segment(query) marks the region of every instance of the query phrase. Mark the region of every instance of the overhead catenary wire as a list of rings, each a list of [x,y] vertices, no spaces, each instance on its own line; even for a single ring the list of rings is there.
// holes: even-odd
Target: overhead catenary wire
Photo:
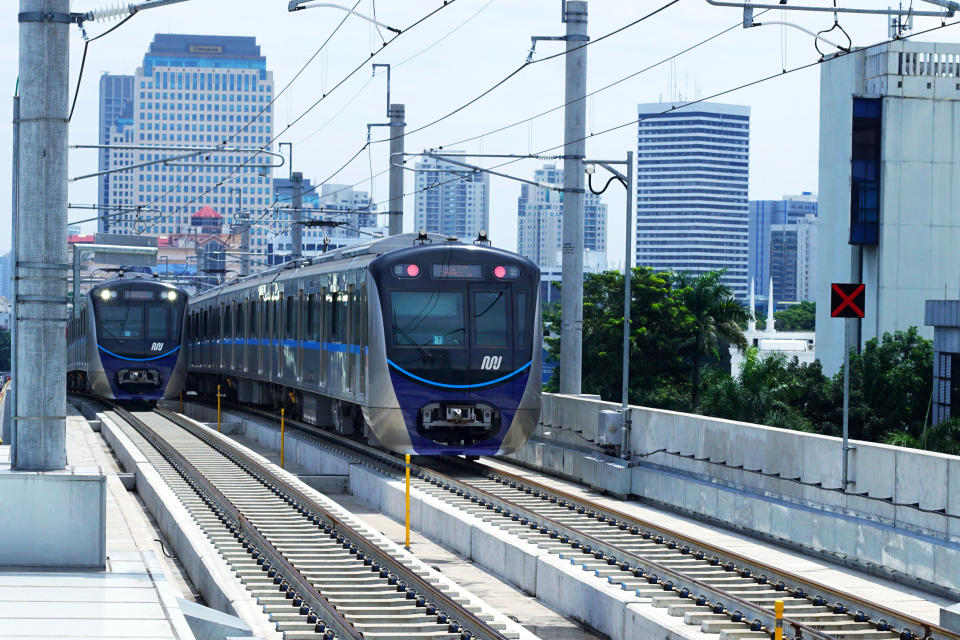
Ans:
[[[829,58],[823,58],[749,81],[685,103],[679,106],[673,105],[659,112],[643,116],[584,136],[572,142],[577,142],[613,132],[681,109],[705,102],[805,70],[829,63],[857,52],[871,49],[898,41],[937,31],[960,24],[960,19],[913,33],[908,36],[899,36],[880,41],[856,50],[842,51]],[[461,176],[403,193],[404,197],[463,180]],[[569,141],[537,151],[532,155],[541,155],[563,148]],[[498,169],[529,158],[519,157],[494,165],[488,169]],[[371,206],[378,206],[389,201],[380,201]],[[481,173],[482,169],[476,169],[472,173]]]
[[[414,29],[444,9],[453,5],[458,0],[444,0],[442,4],[420,17],[385,43],[379,50],[370,53],[369,57],[355,67],[328,91],[324,93],[295,119],[286,125],[282,131],[272,136],[270,140],[262,145],[235,168],[226,176],[167,215],[160,218],[161,220],[180,213],[187,207],[221,186],[245,167],[264,150],[268,148],[301,120],[368,63],[372,59],[381,53],[392,43],[404,34]]]
[[[204,161],[194,166],[192,171],[181,176],[179,180],[161,194],[156,202],[164,202],[167,196],[183,185],[185,181],[198,173],[211,155],[219,150],[247,130],[252,123],[258,120],[276,103],[278,99],[288,91],[293,84],[315,60],[345,23],[350,14],[348,13],[342,18],[313,54],[305,61],[294,75],[285,84],[260,110],[257,114],[249,119],[218,144],[216,149],[204,157]],[[175,215],[179,215],[192,201],[180,207],[153,221],[155,223]],[[353,9],[357,7],[362,0],[356,0]],[[263,151],[263,146],[255,155]],[[223,184],[218,184],[213,187],[217,188]],[[211,189],[202,195],[205,195],[214,189]]]
[[[742,27],[742,21],[738,21],[730,26],[679,51],[656,62],[624,76],[588,93],[585,97],[589,98],[652,70],[704,45],[734,30]],[[571,104],[578,102],[578,98],[508,124],[466,138],[430,148],[439,150],[463,144],[505,131],[517,126],[530,123],[535,120],[560,110]],[[442,121],[454,113],[451,112],[406,134],[411,135]],[[389,137],[365,143],[360,149],[361,153],[368,145],[391,141],[393,139]],[[343,170],[359,155],[359,151],[333,174],[335,175]],[[509,77],[498,81],[481,95],[487,95],[495,87],[501,85]],[[344,190],[362,185],[365,180],[346,186]],[[377,173],[373,177],[379,177],[389,172],[389,167]],[[305,192],[321,187],[326,182],[319,182]],[[469,105],[463,105],[454,111],[459,111]],[[758,17],[770,10],[765,10],[758,13]],[[612,33],[623,31],[623,26]],[[340,192],[335,190],[332,195]],[[477,102],[475,97],[471,102]],[[532,145],[529,150],[532,154]]]
[[[505,84],[523,70],[533,65],[564,56],[568,53],[596,44],[639,24],[677,3],[681,0],[671,0],[666,3],[642,16],[596,38],[575,47],[568,51],[563,51],[535,60],[527,62],[515,69],[473,98],[441,116],[410,131],[406,131],[403,135],[410,136],[433,126],[449,118],[479,101]],[[366,143],[359,151],[366,149],[368,144],[375,144],[392,141],[393,136]],[[495,133],[530,120],[526,119],[491,132]],[[565,104],[532,117],[536,118],[556,110],[563,108]],[[323,182],[311,186],[305,193],[317,189]],[[703,42],[705,42],[733,29],[733,26]],[[469,140],[476,140],[490,133],[477,135]],[[337,172],[341,171],[347,166],[343,164]],[[386,172],[380,172],[374,177],[378,177]],[[735,26],[741,26],[743,22],[738,22]],[[357,186],[362,183],[358,183],[351,186]],[[587,95],[593,95],[597,91]]]

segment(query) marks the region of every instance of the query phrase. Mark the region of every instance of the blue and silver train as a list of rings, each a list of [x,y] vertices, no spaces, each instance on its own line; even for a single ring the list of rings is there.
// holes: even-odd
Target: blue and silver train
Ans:
[[[466,244],[437,235],[404,234],[332,251],[319,257],[258,274],[193,297],[188,308],[189,388],[211,397],[217,390],[240,402],[280,409],[311,424],[359,435],[399,453],[488,455],[514,451],[524,444],[537,424],[540,407],[541,328],[538,290],[539,269],[523,257],[479,243]]]
[[[104,398],[119,400],[153,401],[177,397],[184,387],[186,372],[186,358],[182,346],[187,294],[182,288],[149,279],[132,278],[109,281],[95,286],[78,300],[79,308],[70,319],[67,330],[68,352],[67,383],[69,392],[91,393]]]

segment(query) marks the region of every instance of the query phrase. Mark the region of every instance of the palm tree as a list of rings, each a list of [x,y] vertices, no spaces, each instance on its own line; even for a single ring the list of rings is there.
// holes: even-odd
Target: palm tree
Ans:
[[[736,300],[730,288],[721,282],[723,271],[711,271],[694,276],[684,273],[677,276],[677,286],[681,291],[681,298],[690,316],[693,332],[689,344],[691,354],[692,374],[691,408],[696,413],[699,404],[700,396],[702,358],[709,355],[718,356],[719,341],[723,337],[743,351],[747,345],[740,323],[746,320],[747,312],[743,305]]]

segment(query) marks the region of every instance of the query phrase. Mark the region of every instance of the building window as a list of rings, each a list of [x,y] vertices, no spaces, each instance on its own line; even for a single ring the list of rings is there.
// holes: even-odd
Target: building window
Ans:
[[[853,98],[853,122],[852,127],[850,236],[849,243],[856,245],[877,245],[879,239],[880,187],[882,119],[882,99]]]

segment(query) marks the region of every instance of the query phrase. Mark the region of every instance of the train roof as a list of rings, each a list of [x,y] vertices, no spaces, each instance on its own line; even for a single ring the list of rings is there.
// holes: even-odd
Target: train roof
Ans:
[[[151,276],[146,276],[142,277],[134,277],[116,278],[106,281],[100,282],[91,287],[87,294],[92,294],[93,291],[102,289],[106,287],[115,287],[123,285],[131,285],[135,284],[141,286],[145,285],[165,289],[173,289],[185,293],[185,290],[180,286],[156,279]]]
[[[416,242],[422,239],[421,233],[406,233],[393,236],[375,238],[365,242],[335,249],[315,257],[305,258],[295,262],[287,262],[245,277],[241,277],[230,282],[194,295],[194,300],[246,288],[267,277],[272,281],[282,280],[288,277],[295,277],[301,269],[313,266],[324,265],[351,260],[356,261],[360,264],[365,264],[378,256],[397,250],[415,246]],[[426,241],[433,243],[453,244],[465,246],[459,239],[440,234],[430,233],[425,235]]]

